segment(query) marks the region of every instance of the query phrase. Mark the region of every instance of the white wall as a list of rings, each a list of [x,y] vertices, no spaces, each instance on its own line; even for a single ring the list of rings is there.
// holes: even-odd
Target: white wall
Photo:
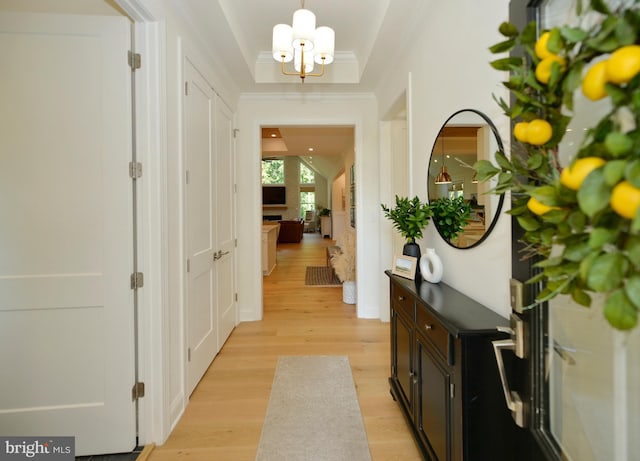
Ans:
[[[500,23],[508,19],[508,0],[488,0],[480,2],[469,0],[452,0],[445,2],[431,2],[431,18],[438,18],[424,27],[422,35],[412,42],[414,47],[396,63],[390,63],[395,72],[376,91],[381,113],[386,113],[403,91],[407,91],[409,143],[410,196],[419,195],[423,201],[427,199],[427,174],[430,152],[439,129],[449,116],[460,109],[471,108],[484,112],[496,124],[508,152],[509,121],[492,98],[492,93],[508,99],[508,94],[500,83],[506,76],[490,67],[489,62],[496,58],[487,49],[502,39],[498,31]],[[510,217],[503,213],[489,238],[477,248],[462,250],[452,248],[443,241],[432,224],[427,229],[420,247],[434,247],[444,262],[443,281],[506,317],[510,313],[508,286],[511,268]],[[383,225],[381,239],[393,239],[391,227]],[[382,260],[383,266],[389,267],[391,260]]]
[[[241,321],[257,320],[262,318],[262,274],[260,268],[260,129],[261,125],[342,125],[355,127],[356,163],[356,178],[371,178],[373,180],[359,181],[357,189],[358,252],[358,316],[365,318],[379,318],[379,304],[377,293],[369,288],[384,283],[382,269],[378,259],[379,227],[379,190],[378,183],[379,171],[378,156],[377,105],[373,95],[333,95],[311,96],[304,94],[289,93],[269,95],[242,95],[238,104],[237,126],[240,130],[237,141],[237,157],[239,169],[243,173],[238,176],[238,252],[239,270],[244,276],[239,278],[239,305]],[[360,256],[367,255],[366,263]]]

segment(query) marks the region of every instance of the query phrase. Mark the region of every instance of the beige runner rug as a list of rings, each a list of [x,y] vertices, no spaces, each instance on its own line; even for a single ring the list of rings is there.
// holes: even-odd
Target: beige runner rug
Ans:
[[[370,461],[371,457],[349,362],[347,356],[281,356],[279,358],[257,454],[255,461]]]

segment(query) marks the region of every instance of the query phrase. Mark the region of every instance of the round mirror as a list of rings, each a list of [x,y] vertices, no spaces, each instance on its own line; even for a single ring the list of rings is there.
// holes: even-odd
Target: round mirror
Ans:
[[[429,202],[435,204],[433,222],[439,233],[451,246],[462,249],[477,246],[488,236],[498,219],[505,196],[486,193],[493,186],[491,181],[484,183],[478,182],[475,177],[474,162],[483,159],[493,161],[495,151],[504,151],[501,139],[495,126],[485,114],[473,109],[463,109],[450,116],[441,128],[432,148],[428,173],[428,194]],[[467,215],[466,224],[455,236],[460,215]]]

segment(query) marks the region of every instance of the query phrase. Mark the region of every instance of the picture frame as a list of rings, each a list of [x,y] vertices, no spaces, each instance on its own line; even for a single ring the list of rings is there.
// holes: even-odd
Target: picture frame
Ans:
[[[412,256],[395,254],[393,261],[392,274],[397,275],[401,277],[413,280],[415,276],[417,264],[417,258]]]

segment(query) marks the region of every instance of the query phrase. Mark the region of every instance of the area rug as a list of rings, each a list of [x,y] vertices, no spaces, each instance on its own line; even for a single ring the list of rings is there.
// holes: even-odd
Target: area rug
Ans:
[[[340,287],[342,284],[331,267],[327,266],[306,266],[305,285],[317,287]]]
[[[370,461],[371,457],[349,362],[347,356],[280,356],[278,361],[256,458],[257,461]]]

